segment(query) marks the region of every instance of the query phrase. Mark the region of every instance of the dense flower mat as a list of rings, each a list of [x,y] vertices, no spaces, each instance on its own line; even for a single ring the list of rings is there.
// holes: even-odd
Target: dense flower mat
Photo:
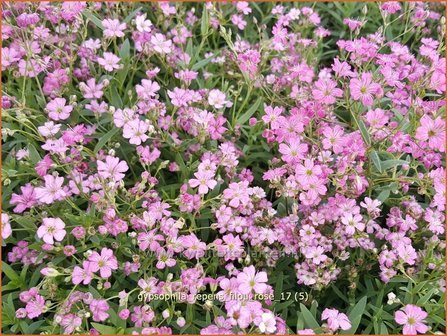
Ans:
[[[444,5],[439,3],[145,3],[43,2],[39,3],[3,3],[2,26],[2,236],[3,332],[18,334],[52,333],[131,334],[326,333],[445,333],[445,215],[445,92]]]

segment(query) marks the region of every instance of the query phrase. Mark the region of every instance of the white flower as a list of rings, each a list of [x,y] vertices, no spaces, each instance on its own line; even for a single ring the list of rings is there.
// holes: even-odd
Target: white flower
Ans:
[[[151,30],[152,23],[150,20],[146,20],[146,14],[144,14],[136,17],[135,22],[137,30],[141,32],[150,32]]]
[[[258,326],[259,330],[263,333],[274,333],[276,330],[276,321],[273,314],[270,312],[266,312],[268,313],[263,313],[261,317],[261,321]]]

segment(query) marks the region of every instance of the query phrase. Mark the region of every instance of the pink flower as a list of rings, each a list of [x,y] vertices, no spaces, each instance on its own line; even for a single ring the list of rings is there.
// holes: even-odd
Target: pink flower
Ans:
[[[417,128],[415,138],[421,141],[428,141],[428,145],[431,149],[438,150],[441,152],[445,152],[445,121],[441,117],[437,117],[434,121],[429,115],[424,115],[420,120],[420,126]]]
[[[308,149],[308,145],[304,143],[302,143],[296,138],[294,138],[290,140],[288,144],[281,143],[279,146],[279,152],[284,155],[282,155],[282,160],[287,163],[294,164],[298,163],[304,156]]]
[[[199,186],[198,190],[199,194],[207,194],[211,188],[211,191],[217,185],[217,181],[215,180],[214,179],[214,172],[210,171],[202,171],[200,170],[193,175],[197,178],[195,179],[191,179],[190,178],[189,183],[192,188]]]
[[[155,97],[155,96],[157,92],[160,88],[159,84],[157,82],[145,79],[141,80],[141,85],[136,85],[135,89],[139,98],[144,99],[149,99]]]
[[[93,277],[93,272],[91,269],[91,263],[87,261],[83,261],[83,267],[75,266],[72,273],[72,283],[76,285],[81,283],[81,282],[85,285],[89,284],[91,281]]]
[[[350,213],[348,213],[341,217],[341,222],[346,225],[345,230],[345,231],[348,235],[352,235],[355,233],[356,229],[362,232],[365,228],[365,224],[361,221],[363,220],[362,216],[358,214],[354,215]]]
[[[345,330],[349,330],[351,328],[351,324],[347,316],[343,313],[339,313],[339,311],[335,309],[331,309],[327,308],[322,312],[322,320],[327,320],[328,327],[333,331],[335,331],[339,329]]]
[[[311,91],[315,99],[325,104],[329,104],[330,105],[335,103],[337,97],[343,97],[343,91],[336,87],[337,83],[330,79],[325,79],[323,78],[314,83],[315,88]]]
[[[214,89],[209,92],[208,97],[208,102],[209,104],[217,109],[220,109],[224,107],[231,107],[232,103],[226,100],[226,98],[225,93],[219,90],[215,89]]]
[[[312,183],[316,183],[318,181],[318,177],[322,172],[321,167],[318,165],[314,165],[313,161],[309,159],[305,159],[304,165],[300,164],[297,165],[295,169],[295,174],[296,172],[297,179],[301,185],[306,186],[307,186]]]
[[[267,288],[267,280],[268,282],[267,273],[262,271],[258,273],[253,265],[248,267],[244,267],[243,272],[239,273],[237,277],[239,284],[239,291],[243,294],[248,294],[253,291],[259,294],[263,294]]]
[[[43,218],[43,224],[38,228],[37,232],[37,236],[42,239],[46,243],[50,244],[54,244],[54,240],[58,241],[62,241],[66,234],[65,227],[65,223],[59,218]]]
[[[51,137],[57,134],[59,131],[61,127],[61,125],[60,124],[56,124],[52,121],[47,121],[43,126],[39,126],[38,129],[39,133],[44,137]]]
[[[247,181],[241,181],[243,182],[236,183],[234,182],[230,184],[228,188],[224,190],[223,195],[225,199],[230,200],[229,205],[235,208],[239,207],[239,205],[245,205],[249,203],[252,190],[251,188],[248,188],[249,182]]]
[[[45,184],[43,187],[38,187],[35,189],[36,197],[39,201],[43,203],[50,204],[56,201],[61,200],[67,196],[67,195],[62,186],[65,178],[57,176],[49,175],[44,176]]]
[[[37,203],[35,189],[30,183],[28,183],[24,186],[20,187],[22,194],[20,195],[13,193],[10,200],[10,203],[17,206],[13,209],[14,214],[15,213],[21,213],[25,211],[27,209],[32,207]]]
[[[103,33],[105,37],[122,37],[126,34],[122,31],[125,30],[127,26],[126,23],[120,23],[120,21],[116,19],[105,19],[101,22],[104,28]]]
[[[180,241],[183,247],[185,247],[184,255],[189,259],[193,259],[194,258],[198,259],[204,256],[205,254],[206,248],[206,244],[198,239],[192,232],[191,234],[186,236],[181,236]]]
[[[98,84],[97,85],[94,78],[90,78],[86,83],[82,82],[78,85],[80,89],[83,93],[84,98],[89,99],[100,99],[103,95],[103,89],[108,83],[107,79]]]
[[[112,270],[116,270],[118,267],[118,263],[116,258],[113,253],[113,250],[106,248],[102,248],[100,256],[96,251],[91,254],[88,259],[90,263],[90,268],[92,272],[96,272],[99,270],[102,278],[107,278],[111,276]]]
[[[165,249],[161,248],[157,251],[158,257],[157,255],[158,262],[157,260],[156,267],[159,269],[163,269],[166,267],[172,267],[176,265],[176,263],[175,259],[172,258],[172,254],[171,252],[167,252]]]
[[[407,335],[426,334],[428,330],[428,326],[425,324],[425,318],[429,315],[425,311],[416,305],[408,304],[401,310],[396,311],[394,315],[395,320],[399,325],[404,325],[403,330],[403,334]]]
[[[104,321],[110,316],[107,312],[109,310],[109,306],[106,300],[102,299],[93,299],[90,303],[89,307],[92,313],[92,317],[95,322],[99,322]]]
[[[25,309],[28,318],[32,319],[39,316],[44,312],[45,308],[45,300],[43,296],[37,294],[31,299],[27,302]]]
[[[152,36],[150,41],[153,46],[153,49],[157,52],[161,54],[167,54],[171,52],[172,50],[172,41],[170,40],[166,40],[166,38],[163,34],[157,33],[156,34]]]
[[[373,95],[377,96],[381,96],[383,94],[383,90],[379,84],[372,82],[373,78],[371,73],[361,73],[361,78],[359,79],[355,78],[351,79],[350,84],[351,97],[355,100],[361,100],[362,104],[366,106],[373,106]]]
[[[115,69],[119,69],[121,66],[118,64],[120,60],[120,58],[112,53],[108,52],[104,52],[103,57],[98,57],[97,60],[98,64],[100,64],[107,71],[111,72],[115,70]]]
[[[149,129],[149,125],[145,122],[139,119],[133,119],[124,125],[123,130],[123,137],[127,139],[129,139],[129,144],[139,145],[143,142],[145,142],[149,137],[145,134],[148,130]]]
[[[148,232],[140,232],[137,239],[139,248],[143,251],[147,250],[148,248],[152,251],[157,251],[160,247],[160,243],[159,245],[158,241],[164,241],[164,239],[162,235],[158,234],[156,234],[157,231],[158,230],[154,229]]]
[[[10,224],[9,217],[6,213],[2,213],[1,216],[1,234],[3,239],[7,239],[12,233],[12,229]]]
[[[81,326],[82,324],[82,318],[72,313],[69,314],[65,315],[64,315],[60,323],[63,328],[64,326],[64,334],[70,334],[74,332],[76,328]]]
[[[105,162],[99,160],[97,161],[98,171],[99,176],[105,179],[110,178],[116,181],[120,181],[125,177],[125,173],[129,168],[126,161],[120,161],[119,158],[108,155],[105,159]]]
[[[48,112],[48,117],[56,121],[61,120],[65,120],[69,118],[74,106],[69,105],[66,105],[66,99],[64,98],[55,98],[46,105],[46,109]]]

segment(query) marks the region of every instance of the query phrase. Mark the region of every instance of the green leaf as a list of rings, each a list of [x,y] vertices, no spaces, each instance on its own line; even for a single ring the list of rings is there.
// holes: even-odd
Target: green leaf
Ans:
[[[366,144],[370,145],[371,143],[371,141],[369,133],[363,121],[361,120],[358,121],[358,126],[360,131],[362,135],[362,137]]]
[[[259,107],[262,103],[263,102],[263,98],[260,97],[245,113],[238,118],[237,122],[238,124],[242,125],[247,121],[248,121],[251,116],[257,111]]]
[[[409,162],[404,160],[386,160],[382,162],[382,168],[385,170],[392,168],[394,168],[400,165],[407,164],[409,164]]]
[[[389,190],[385,190],[381,191],[377,197],[378,200],[383,203],[389,198],[390,194],[390,190],[388,189]]]
[[[209,63],[210,63],[213,57],[213,56],[206,58],[201,60],[193,65],[191,69],[191,70],[195,71],[199,70]]]
[[[350,321],[352,326],[351,329],[344,331],[341,332],[341,334],[355,334],[360,324],[361,319],[366,307],[367,300],[367,296],[366,296],[359,300],[359,301],[353,308],[348,315]]]
[[[118,128],[114,128],[108,132],[103,136],[100,138],[94,149],[95,154],[96,153],[105,146],[106,143],[116,134],[117,134],[120,129]]]
[[[91,322],[91,325],[101,334],[112,335],[116,334],[116,329],[113,327],[97,323],[93,322]]]
[[[303,316],[305,326],[314,330],[320,328],[320,326],[313,315],[312,314],[304,305],[305,304],[300,303],[300,309]]]
[[[379,173],[382,173],[383,171],[380,158],[375,150],[373,150],[370,155],[371,159],[372,160],[375,167]]]
[[[21,281],[19,275],[13,270],[11,266],[2,261],[2,272],[12,281],[17,283],[21,283]]]
[[[136,15],[142,8],[143,7],[138,7],[138,8],[131,12],[124,20],[125,23],[129,23]]]
[[[125,58],[130,56],[130,43],[128,39],[126,39],[123,43],[119,52],[119,56],[122,58]]]
[[[209,22],[208,11],[206,7],[207,6],[203,6],[201,22],[201,32],[202,38],[205,38],[206,34],[207,35],[209,28]]]
[[[96,26],[102,30],[104,29],[104,28],[100,19],[99,19],[92,13],[88,11],[84,11],[83,14],[83,15],[96,25]]]

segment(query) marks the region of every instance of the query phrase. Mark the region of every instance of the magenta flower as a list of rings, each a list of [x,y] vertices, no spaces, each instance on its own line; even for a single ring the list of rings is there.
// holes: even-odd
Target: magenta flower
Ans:
[[[54,240],[58,241],[62,241],[66,234],[65,227],[65,223],[59,218],[43,218],[43,224],[38,228],[37,232],[37,236],[42,239],[45,243],[54,244]]]
[[[45,300],[43,296],[37,294],[37,295],[28,301],[25,308],[26,313],[28,318],[32,319],[37,317],[41,315],[44,312],[45,308]]]
[[[362,104],[366,106],[373,106],[373,96],[379,96],[383,94],[382,87],[378,84],[373,82],[372,73],[362,73],[360,79],[355,78],[351,79],[350,84],[351,97],[355,100],[361,100]]]
[[[129,168],[126,161],[120,161],[119,158],[108,155],[105,159],[105,162],[99,160],[97,161],[98,171],[99,176],[105,179],[110,178],[115,181],[121,181],[125,177],[125,173]]]
[[[113,270],[118,269],[118,263],[116,258],[113,253],[113,250],[106,248],[102,248],[101,255],[95,251],[89,256],[88,260],[90,263],[90,271],[95,272],[100,271],[100,276],[103,278],[107,278],[111,276]]]
[[[267,273],[262,271],[258,273],[253,265],[248,267],[244,267],[243,272],[238,274],[237,279],[239,283],[239,288],[238,286],[239,291],[243,294],[248,294],[254,292],[259,294],[263,294],[267,288],[267,280],[268,282]]]
[[[397,324],[403,325],[403,334],[407,335],[426,334],[428,330],[428,327],[425,323],[425,318],[429,315],[425,311],[416,305],[408,304],[401,310],[396,311],[394,315],[395,320]]]

